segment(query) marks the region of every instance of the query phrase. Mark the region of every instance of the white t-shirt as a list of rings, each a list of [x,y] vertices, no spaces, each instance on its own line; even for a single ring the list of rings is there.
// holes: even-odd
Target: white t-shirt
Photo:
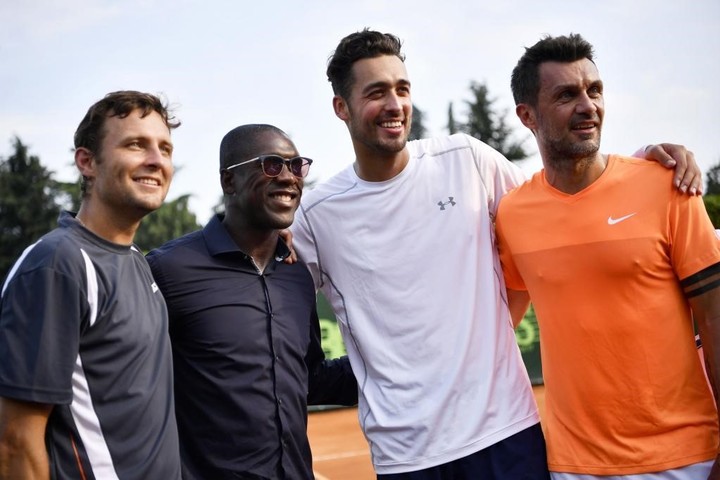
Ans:
[[[293,244],[334,309],[360,390],[359,420],[368,441],[377,474],[401,473],[440,465],[477,452],[539,422],[530,383],[518,349],[505,299],[505,288],[494,241],[493,218],[501,195],[525,181],[521,171],[488,145],[464,134],[409,142],[410,161],[404,170],[391,180],[371,183],[359,179],[351,166],[315,189],[306,191],[292,227]]]

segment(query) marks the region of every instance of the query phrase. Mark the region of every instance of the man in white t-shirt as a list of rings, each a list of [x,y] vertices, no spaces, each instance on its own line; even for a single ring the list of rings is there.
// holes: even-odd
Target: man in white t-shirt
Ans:
[[[360,389],[359,417],[379,479],[548,479],[545,448],[531,387],[515,339],[494,241],[493,218],[501,195],[526,180],[518,168],[483,142],[463,134],[407,143],[412,113],[410,86],[398,37],[366,30],[342,39],[328,65],[328,76],[335,94],[332,102],[337,116],[347,124],[357,160],[329,181],[305,192],[292,229],[295,247],[310,269],[316,284],[333,306]]]

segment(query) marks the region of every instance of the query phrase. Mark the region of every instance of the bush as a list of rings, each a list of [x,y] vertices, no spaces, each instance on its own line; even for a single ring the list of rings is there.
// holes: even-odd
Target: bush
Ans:
[[[705,195],[703,198],[707,212],[712,222],[716,229],[720,229],[720,193],[715,195]]]

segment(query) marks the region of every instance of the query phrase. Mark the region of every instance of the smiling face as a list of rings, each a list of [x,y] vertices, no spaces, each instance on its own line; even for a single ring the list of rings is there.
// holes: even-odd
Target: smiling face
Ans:
[[[554,62],[543,62],[539,68],[540,87],[536,107],[531,107],[525,104],[518,105],[518,114],[525,125],[532,130],[535,135],[544,160],[553,162],[583,159],[596,155],[599,150],[604,112],[603,85],[595,64],[587,58],[570,63]]]
[[[287,166],[283,166],[280,174],[276,177],[267,177],[263,172],[260,162],[256,161],[228,170],[223,170],[221,180],[225,196],[226,218],[230,222],[258,232],[267,232],[290,227],[299,204],[303,186],[303,179],[297,177],[290,172]],[[232,158],[237,163],[262,155],[275,154],[287,159],[299,156],[298,151],[290,139],[278,130],[265,130],[258,134],[251,147],[245,149],[245,158]]]
[[[92,210],[111,218],[122,218],[139,221],[143,217],[161,206],[168,192],[173,173],[172,157],[173,147],[168,127],[158,113],[154,111],[142,118],[139,110],[134,110],[125,117],[110,116],[105,119],[101,146],[98,152],[90,152],[84,148],[79,148],[76,152],[76,160],[83,176],[89,178],[91,186],[89,197],[82,201],[92,203]]]
[[[359,160],[366,156],[375,157],[394,157],[404,149],[410,132],[412,116],[412,107],[410,91],[410,84],[404,62],[394,54],[362,59],[354,63],[352,69],[353,83],[348,99],[338,96],[334,97],[334,107],[337,116],[346,122],[352,139],[356,154]]]

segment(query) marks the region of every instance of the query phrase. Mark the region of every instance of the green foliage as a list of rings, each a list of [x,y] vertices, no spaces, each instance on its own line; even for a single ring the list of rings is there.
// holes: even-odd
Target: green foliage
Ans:
[[[79,210],[82,197],[80,180],[73,182],[56,182],[59,194],[59,202],[63,208],[72,212],[78,212]]]
[[[409,136],[409,140],[414,140],[424,138],[427,136],[427,129],[424,123],[425,117],[425,113],[413,104],[413,118],[410,132]]]
[[[705,192],[706,195],[716,195],[720,194],[720,163],[719,163],[712,167],[711,167],[707,173],[706,187]]]
[[[0,276],[5,276],[24,249],[56,226],[60,208],[56,200],[58,193],[58,186],[52,179],[52,173],[42,166],[38,157],[28,155],[28,147],[16,136],[12,142],[14,153],[6,159],[0,159]]]
[[[135,243],[145,251],[149,251],[160,246],[170,240],[201,228],[197,221],[195,214],[190,211],[188,207],[188,203],[190,195],[186,194],[181,196],[174,200],[166,203],[157,210],[151,213],[144,218],[135,236]]]
[[[715,194],[711,195],[705,195],[703,198],[707,212],[712,222],[716,229],[720,229],[720,194]]]
[[[505,121],[508,111],[495,112],[493,105],[496,99],[491,99],[486,85],[482,83],[471,82],[470,88],[472,99],[465,102],[468,108],[466,121],[457,123],[457,129],[481,140],[500,152],[509,160],[513,161],[526,159],[529,155],[522,146],[523,141],[512,141],[512,130]],[[456,123],[452,116],[452,104],[449,111],[449,118],[448,127],[451,134]]]

